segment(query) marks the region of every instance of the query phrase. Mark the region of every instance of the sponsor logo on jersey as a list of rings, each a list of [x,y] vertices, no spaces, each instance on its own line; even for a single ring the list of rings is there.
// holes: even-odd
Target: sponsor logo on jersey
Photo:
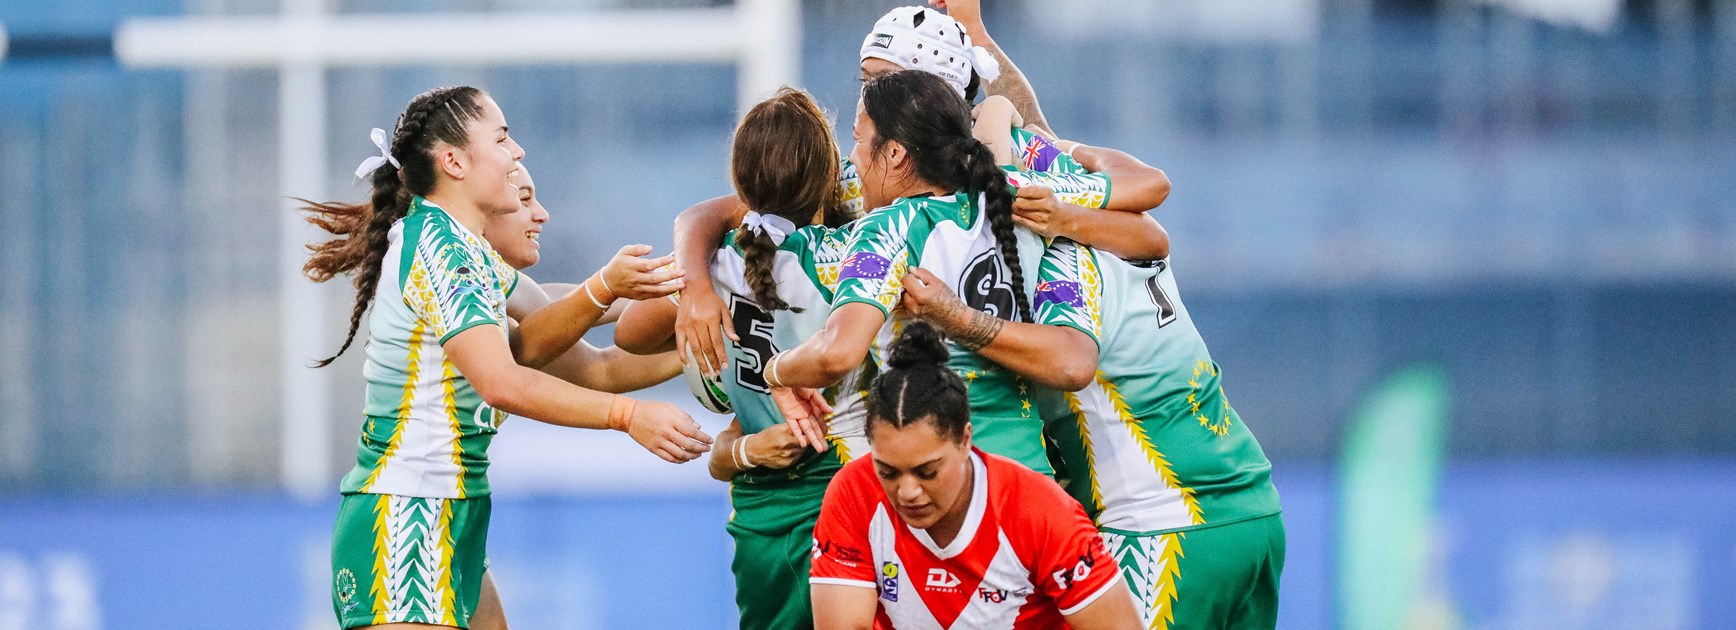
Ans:
[[[1095,564],[1095,559],[1089,554],[1082,554],[1078,557],[1078,561],[1071,569],[1065,568],[1053,572],[1052,577],[1062,590],[1070,590],[1075,583],[1085,580],[1091,573]]]
[[[879,597],[887,601],[898,602],[900,566],[893,562],[882,563]]]
[[[860,279],[881,279],[885,278],[891,267],[890,259],[872,252],[855,252],[845,259],[841,265],[840,280],[853,278]]]
[[[1062,304],[1077,307],[1083,307],[1084,301],[1077,282],[1062,280],[1060,281],[1046,281],[1038,284],[1036,294],[1036,302],[1038,306],[1048,303]]]
[[[987,603],[994,604],[1003,603],[1007,598],[1009,594],[1007,590],[1001,589],[993,589],[986,587],[978,587],[978,594],[981,600]]]
[[[942,568],[933,568],[928,571],[925,585],[931,588],[948,589],[948,590],[955,589],[961,582],[960,578],[954,574]]]
[[[862,552],[856,548],[828,541],[822,542],[816,539],[812,553],[812,557],[815,561],[823,556],[829,556],[835,561],[845,565],[854,566],[862,561]]]

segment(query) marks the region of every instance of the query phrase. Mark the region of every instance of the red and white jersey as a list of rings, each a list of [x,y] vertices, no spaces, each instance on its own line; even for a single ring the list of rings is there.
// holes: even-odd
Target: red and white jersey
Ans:
[[[816,528],[810,582],[877,589],[876,628],[940,630],[949,628],[994,629],[1058,628],[1064,626],[1063,616],[1075,612],[1108,593],[1126,597],[1119,571],[1082,507],[1051,479],[1004,458],[973,449],[974,482],[967,515],[957,537],[943,549],[924,531],[909,527],[896,512],[878,480],[871,458],[860,458],[844,466],[830,484]]]

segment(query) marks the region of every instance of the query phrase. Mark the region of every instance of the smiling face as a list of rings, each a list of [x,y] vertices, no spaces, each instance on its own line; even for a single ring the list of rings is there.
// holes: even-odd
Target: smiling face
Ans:
[[[960,441],[941,436],[932,420],[925,419],[907,423],[902,429],[889,422],[870,423],[873,461],[879,481],[900,517],[913,528],[929,529],[949,517],[961,520],[969,505],[970,451],[970,431],[967,425]]]
[[[485,215],[491,216],[516,212],[521,206],[517,172],[525,151],[508,135],[508,127],[502,111],[491,97],[484,95],[479,98],[480,114],[466,123],[467,145],[458,150],[463,156],[463,175],[459,183],[464,195],[473,200]]]
[[[513,267],[522,270],[534,265],[540,260],[539,241],[543,226],[549,218],[549,214],[536,195],[536,187],[527,170],[521,166],[514,178],[518,191],[519,209],[513,212],[489,217],[484,228],[484,237],[497,252]]]
[[[902,147],[893,142],[886,142],[877,152],[874,145],[878,138],[875,125],[867,114],[863,104],[859,99],[853,131],[854,145],[849,157],[856,168],[862,184],[862,196],[865,208],[882,208],[896,199],[888,182],[901,180],[901,174],[896,172],[896,161],[891,154],[901,154]]]

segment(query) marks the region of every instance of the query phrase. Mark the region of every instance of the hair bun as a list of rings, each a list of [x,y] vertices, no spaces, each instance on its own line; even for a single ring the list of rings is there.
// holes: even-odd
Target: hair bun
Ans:
[[[890,367],[896,369],[908,369],[919,366],[943,367],[950,357],[942,333],[932,325],[925,322],[912,322],[906,326],[891,346],[889,362]]]

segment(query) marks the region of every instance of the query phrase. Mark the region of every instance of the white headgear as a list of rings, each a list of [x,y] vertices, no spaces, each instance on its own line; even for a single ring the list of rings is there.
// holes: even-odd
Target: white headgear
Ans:
[[[969,37],[955,20],[945,14],[923,7],[900,7],[889,12],[878,21],[861,46],[860,59],[877,58],[891,62],[907,70],[922,70],[939,76],[951,84],[962,97],[971,80],[972,70],[982,81],[992,81],[1000,75],[999,63],[981,46],[973,46]]]

